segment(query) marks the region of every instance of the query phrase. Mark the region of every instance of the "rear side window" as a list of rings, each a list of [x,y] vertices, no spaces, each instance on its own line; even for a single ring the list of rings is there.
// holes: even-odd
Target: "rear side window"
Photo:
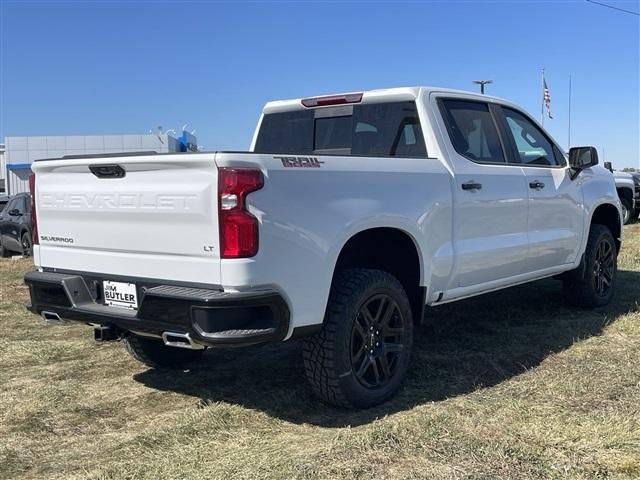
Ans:
[[[441,104],[441,110],[452,144],[458,153],[476,162],[491,163],[504,163],[505,159],[496,126],[487,104],[479,102],[474,102],[454,100],[443,100]]]
[[[269,114],[265,115],[258,134],[255,149],[256,153],[267,153],[294,154],[303,153],[390,157],[423,158],[427,155],[415,101],[373,104],[353,105]]]

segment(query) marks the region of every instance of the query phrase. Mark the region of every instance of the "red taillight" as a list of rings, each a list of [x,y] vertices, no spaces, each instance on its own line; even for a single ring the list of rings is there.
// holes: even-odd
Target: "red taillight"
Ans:
[[[31,225],[32,241],[32,245],[38,245],[39,243],[38,226],[37,222],[36,205],[36,193],[35,178],[35,174],[31,174],[28,179],[29,183],[29,188],[31,196]]]
[[[306,107],[314,107],[345,104],[358,103],[362,101],[363,93],[350,93],[352,94],[336,95],[320,97],[307,98],[301,100],[302,105]]]
[[[245,200],[247,194],[263,187],[263,178],[261,170],[233,168],[218,168],[218,191],[220,246],[221,258],[244,258],[256,255],[258,248],[258,220],[246,210]]]

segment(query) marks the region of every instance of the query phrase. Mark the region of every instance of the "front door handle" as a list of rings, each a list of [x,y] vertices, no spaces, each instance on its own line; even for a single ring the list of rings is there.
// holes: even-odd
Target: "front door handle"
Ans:
[[[482,188],[482,184],[471,181],[469,182],[463,183],[461,186],[463,190],[470,191],[476,190],[480,190]]]
[[[482,184],[481,183],[471,182],[467,182],[462,184],[462,189],[465,190],[479,190],[482,188]]]
[[[537,181],[530,182],[529,185],[530,188],[533,189],[539,190],[545,187],[545,184],[541,182],[536,180]]]

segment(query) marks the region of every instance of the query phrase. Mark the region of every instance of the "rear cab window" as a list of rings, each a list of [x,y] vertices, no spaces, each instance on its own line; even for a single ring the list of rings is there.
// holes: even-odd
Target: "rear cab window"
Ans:
[[[427,153],[415,101],[344,105],[265,114],[259,130],[254,151],[258,153],[363,156],[414,158],[427,158]]]

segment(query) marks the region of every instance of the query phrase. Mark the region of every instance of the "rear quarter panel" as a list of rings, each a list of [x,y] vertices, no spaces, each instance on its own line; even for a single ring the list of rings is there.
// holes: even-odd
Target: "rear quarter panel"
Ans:
[[[395,227],[407,233],[415,242],[421,261],[421,283],[431,288],[443,288],[450,273],[452,262],[451,235],[451,175],[438,159],[414,159],[328,156],[314,156],[320,163],[315,168],[285,167],[278,155],[219,153],[216,157],[217,166],[260,167],[265,175],[265,187],[247,196],[248,208],[260,221],[260,245],[258,254],[251,259],[221,260],[221,281],[226,290],[240,290],[262,285],[278,288],[287,299],[292,309],[292,328],[321,323],[324,313],[336,262],[341,250],[348,240],[358,232],[377,227]]]

